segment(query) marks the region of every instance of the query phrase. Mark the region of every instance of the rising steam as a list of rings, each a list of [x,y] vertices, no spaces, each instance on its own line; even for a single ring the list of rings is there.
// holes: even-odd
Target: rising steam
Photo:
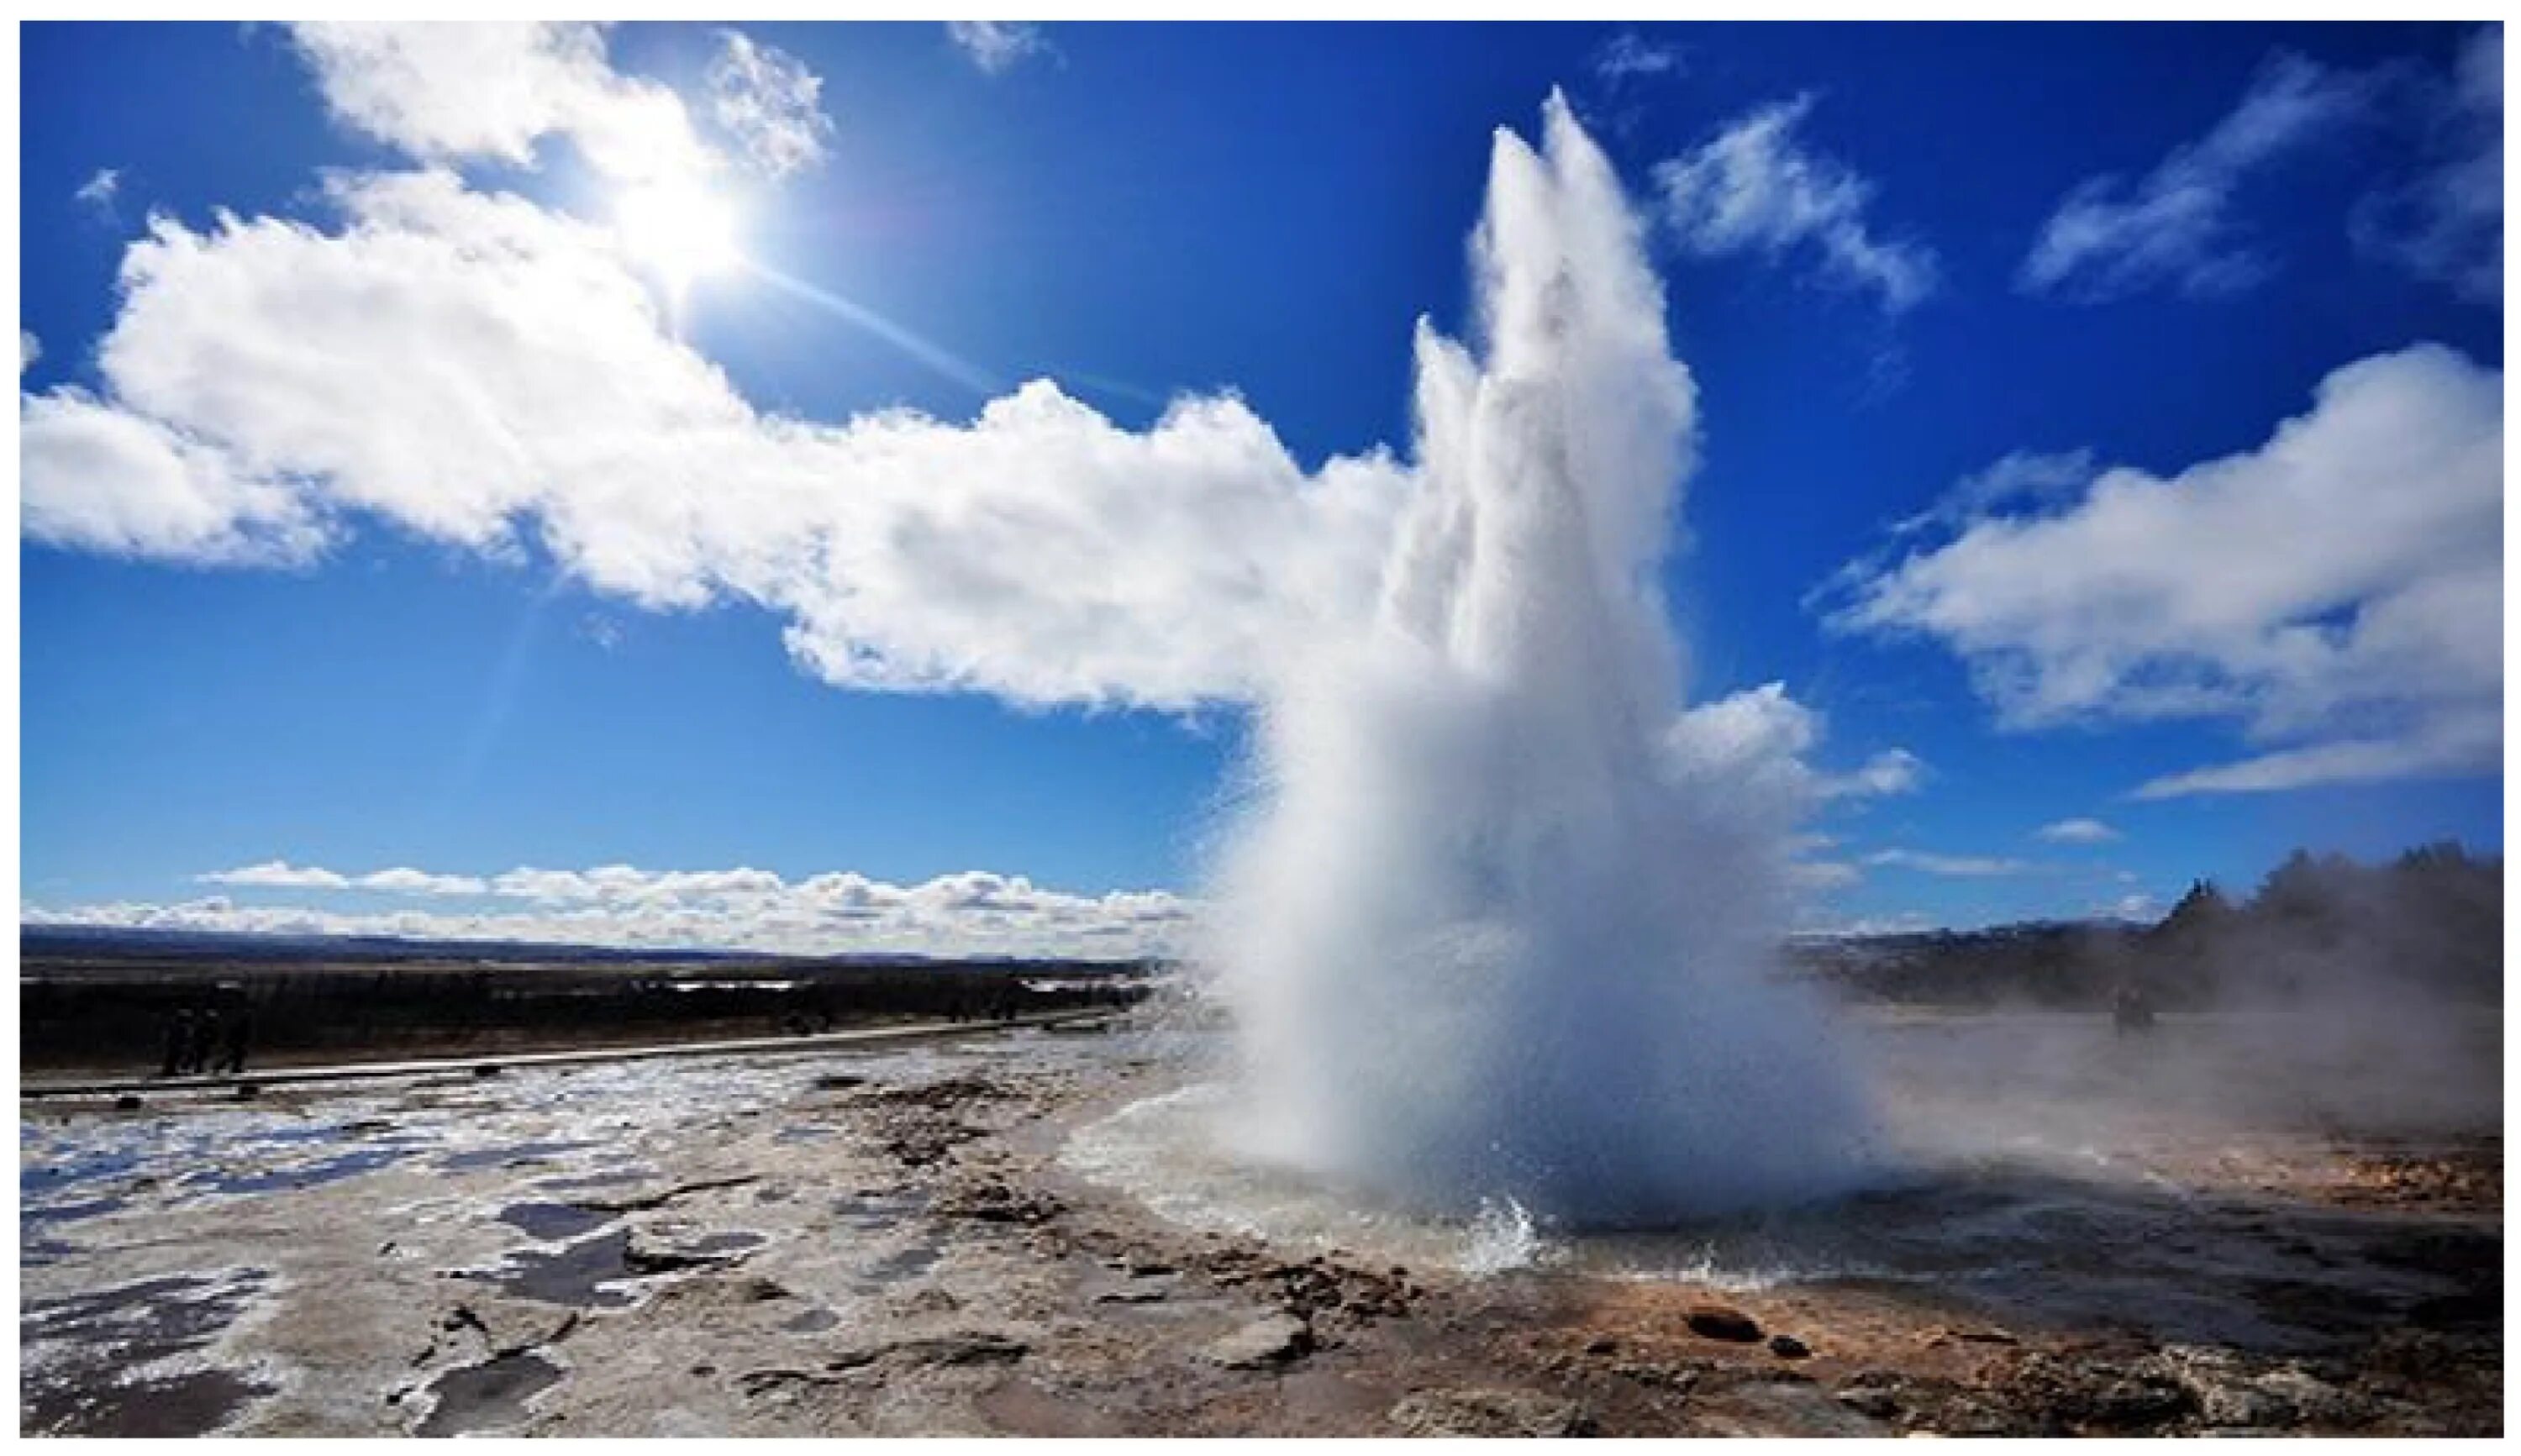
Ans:
[[[1614,170],[1556,95],[1546,104],[1541,152],[1500,130],[1473,252],[1480,311],[1476,349],[1421,328],[1416,347],[1419,486],[1390,558],[1376,618],[1352,641],[1327,644],[1283,675],[1262,714],[1259,807],[1222,857],[1211,956],[1234,1006],[1243,1050],[1243,1131],[1260,1155],[1421,1206],[1460,1212],[1504,1200],[1569,1223],[1636,1223],[1817,1195],[1845,1185],[1861,1163],[1865,1118],[1816,1005],[1773,981],[1788,805],[1674,724],[1683,672],[1657,579],[1693,445],[1694,386],[1668,346],[1662,294]]]

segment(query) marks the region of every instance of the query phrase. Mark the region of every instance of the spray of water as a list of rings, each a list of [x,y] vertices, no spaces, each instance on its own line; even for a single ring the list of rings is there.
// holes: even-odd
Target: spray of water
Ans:
[[[1639,1224],[1829,1193],[1860,1172],[1863,1114],[1817,1007],[1772,980],[1788,816],[1775,797],[1674,729],[1682,670],[1657,578],[1693,444],[1694,386],[1668,346],[1662,294],[1615,173],[1559,97],[1551,97],[1539,152],[1502,129],[1495,139],[1486,213],[1472,245],[1480,312],[1473,347],[1421,327],[1416,345],[1419,488],[1394,549],[1372,624],[1290,666],[1261,715],[1255,808],[1221,857],[1209,957],[1234,1009],[1243,1060],[1239,1132],[1260,1156],[1441,1213],[1511,1206],[1568,1224]]]

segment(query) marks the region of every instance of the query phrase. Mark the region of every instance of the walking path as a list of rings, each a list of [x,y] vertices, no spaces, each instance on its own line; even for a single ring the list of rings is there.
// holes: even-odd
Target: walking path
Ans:
[[[817,1034],[500,1055],[492,1054],[441,1059],[278,1068],[237,1075],[158,1076],[21,1082],[21,1098],[72,1097],[150,1092],[175,1093],[224,1090],[249,1083],[260,1086],[332,1082],[467,1071],[484,1075],[511,1068],[729,1054],[800,1054],[835,1048],[1002,1030],[1017,1026],[1046,1026],[1090,1020],[1107,1020],[1119,1014],[1109,1008],[1020,1017],[1004,1022],[936,1023],[857,1028]]]

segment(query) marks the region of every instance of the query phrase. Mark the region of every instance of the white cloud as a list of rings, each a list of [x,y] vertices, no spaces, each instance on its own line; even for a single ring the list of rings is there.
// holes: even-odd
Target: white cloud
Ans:
[[[2137,798],[2154,799],[2201,794],[2267,793],[2326,784],[2371,783],[2412,778],[2493,774],[2501,762],[2501,713],[2482,705],[2471,710],[2452,711],[2395,737],[2351,739],[2289,749],[2150,780],[2134,792]]]
[[[1869,865],[1907,869],[1938,876],[1971,878],[2013,876],[2032,872],[2038,866],[2018,859],[1994,857],[1950,855],[1899,848],[1879,850],[1863,857],[1863,862]]]
[[[329,109],[343,122],[426,162],[484,159],[529,167],[537,141],[548,135],[568,136],[590,164],[612,177],[628,180],[687,177],[710,170],[714,159],[698,138],[681,100],[667,87],[617,73],[610,63],[602,27],[584,23],[494,22],[445,23],[306,22],[292,25],[292,36],[312,68]]]
[[[382,892],[420,895],[471,895],[482,893],[487,886],[477,877],[435,874],[415,869],[398,867],[366,874],[348,882],[357,888]]]
[[[775,179],[822,161],[833,124],[820,106],[821,80],[795,57],[730,30],[721,33],[721,52],[708,70],[711,120],[737,138],[756,166]]]
[[[1166,891],[1119,891],[1090,896],[1044,888],[1023,878],[972,870],[903,887],[842,871],[792,882],[761,870],[649,871],[619,864],[576,871],[521,869],[488,878],[399,869],[359,876],[276,862],[198,877],[224,886],[328,891],[374,890],[443,898],[472,895],[487,902],[480,908],[345,912],[300,906],[250,905],[221,895],[168,905],[121,902],[61,908],[22,905],[22,922],[186,930],[528,940],[615,946],[747,949],[807,954],[878,950],[937,954],[1130,956],[1177,953],[1187,939],[1195,903]]]
[[[2427,166],[2420,173],[2369,195],[2359,204],[2352,218],[2352,235],[2360,248],[2450,285],[2461,296],[2480,303],[2500,304],[2503,289],[2502,28],[2498,23],[2481,26],[2464,45],[2448,83],[2424,87]]]
[[[1687,708],[1670,727],[1665,739],[1666,769],[1683,781],[1704,784],[1717,800],[1780,842],[1787,852],[1781,870],[1798,890],[1822,894],[1852,886],[1863,877],[1856,864],[1812,856],[1837,844],[1831,836],[1794,830],[1807,815],[1832,804],[1914,791],[1923,774],[1923,762],[1902,749],[1884,750],[1852,773],[1832,774],[1814,769],[1809,760],[1823,737],[1823,716],[1787,695],[1781,683],[1768,683]]]
[[[1896,535],[1905,535],[1939,526],[1962,525],[2005,505],[2047,505],[2069,497],[2089,483],[2096,472],[2091,450],[2046,453],[2017,450],[1984,470],[1959,480],[1927,510],[1897,523],[1892,528]]]
[[[1815,770],[1807,760],[1825,733],[1823,716],[1789,696],[1781,682],[1772,682],[1693,706],[1682,713],[1668,732],[1666,747],[1670,759],[1727,782],[1732,793],[1782,801],[1788,818],[1798,816],[1824,800],[1902,795],[1914,792],[1925,774],[1924,761],[1902,748],[1880,751],[1856,770],[1838,775]]]
[[[2310,412],[2281,424],[2260,448],[2194,465],[2167,478],[2125,466],[2101,472],[2082,498],[2064,509],[1979,517],[1945,544],[1856,574],[1830,624],[1844,630],[1930,635],[1959,653],[2007,728],[2100,720],[2221,719],[2236,722],[2266,756],[2146,785],[2147,797],[2495,769],[2500,760],[2502,451],[2499,376],[2440,345],[2421,345],[2345,365],[2319,384]]]
[[[1933,251],[1915,243],[1876,238],[1863,216],[1874,193],[1873,185],[1839,162],[1804,149],[1794,132],[1813,105],[1811,96],[1750,113],[1690,155],[1662,161],[1652,170],[1665,223],[1685,250],[1705,257],[1754,251],[1771,259],[1806,246],[1818,255],[1821,276],[1840,287],[1876,292],[1885,310],[1900,313],[1925,299],[1936,288],[1937,268]]]
[[[73,198],[75,202],[109,217],[113,215],[120,184],[121,172],[115,168],[101,168],[74,190]]]
[[[125,254],[121,312],[99,351],[111,402],[63,391],[22,399],[27,535],[59,544],[187,561],[299,559],[363,518],[487,553],[533,545],[588,585],[649,607],[692,607],[735,597],[786,614],[792,654],[832,683],[883,690],[986,690],[1022,703],[1137,704],[1171,708],[1250,696],[1285,643],[1360,615],[1376,588],[1392,519],[1413,483],[1410,470],[1381,450],[1304,470],[1262,421],[1231,395],[1181,398],[1148,431],[1127,432],[1042,381],[991,401],[967,425],[897,409],[832,426],[757,413],[715,367],[675,339],[606,230],[429,171],[333,178],[341,229],[229,216],[203,234],[162,218]],[[100,469],[107,443],[124,463]]]
[[[1036,24],[1018,22],[946,22],[949,37],[983,72],[993,75],[1003,73],[1030,58],[1050,53],[1051,47]]]
[[[1830,798],[1856,798],[1901,796],[1915,793],[1927,775],[1924,760],[1905,750],[1897,748],[1878,751],[1856,769],[1847,774],[1821,777],[1816,785],[1821,796]]]
[[[21,394],[22,532],[36,541],[102,554],[186,561],[205,565],[282,564],[305,560],[321,548],[326,534],[287,484],[241,471],[232,457],[149,418],[113,407],[70,386],[39,395]]]
[[[1684,69],[1684,54],[1680,46],[1649,41],[1633,30],[1624,30],[1614,35],[1595,52],[1592,63],[1596,76],[1606,85],[1615,88],[1640,78],[1677,75]]]
[[[1862,878],[1861,871],[1854,865],[1839,861],[1817,860],[1791,861],[1788,866],[1788,878],[1797,887],[1810,891],[1825,892],[1846,887],[1859,882]]]
[[[2123,838],[2119,831],[2096,819],[2086,817],[2061,820],[2042,826],[2036,831],[2037,838],[2051,842],[2073,844],[2097,844],[2115,842]]]
[[[40,358],[42,351],[40,341],[32,332],[22,327],[21,334],[21,376]]]
[[[197,877],[202,883],[269,888],[345,889],[351,885],[348,878],[328,869],[293,866],[286,861],[275,860],[241,868],[205,873]]]
[[[2201,139],[2177,147],[2145,177],[2131,186],[2118,175],[2087,178],[2074,187],[2042,228],[2017,278],[2023,290],[2095,302],[2162,284],[2197,296],[2245,289],[2268,272],[2269,259],[2249,248],[2230,215],[2235,195],[2253,171],[2363,109],[2369,88],[2364,78],[2337,72],[2297,55],[2277,52],[2262,66],[2237,107]]]

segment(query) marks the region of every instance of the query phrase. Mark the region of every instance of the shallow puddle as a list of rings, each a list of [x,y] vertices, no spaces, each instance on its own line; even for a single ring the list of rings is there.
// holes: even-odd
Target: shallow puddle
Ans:
[[[481,1364],[447,1372],[430,1386],[437,1402],[414,1433],[423,1436],[447,1436],[512,1426],[527,1415],[527,1401],[563,1379],[562,1369],[542,1356],[527,1351],[499,1356]]]
[[[565,1242],[603,1226],[617,1215],[567,1203],[531,1202],[510,1205],[501,1210],[498,1218],[536,1239],[548,1242]]]
[[[153,1363],[202,1348],[233,1322],[267,1280],[264,1270],[245,1269],[222,1276],[184,1275],[146,1280],[116,1288],[24,1304],[21,1324],[22,1433],[142,1437],[196,1435],[214,1430],[266,1388],[231,1371],[209,1369],[150,1377],[131,1374]]]
[[[529,1142],[445,1155],[439,1160],[438,1166],[445,1171],[460,1171],[508,1166],[549,1160],[557,1156],[597,1146],[593,1140]]]

